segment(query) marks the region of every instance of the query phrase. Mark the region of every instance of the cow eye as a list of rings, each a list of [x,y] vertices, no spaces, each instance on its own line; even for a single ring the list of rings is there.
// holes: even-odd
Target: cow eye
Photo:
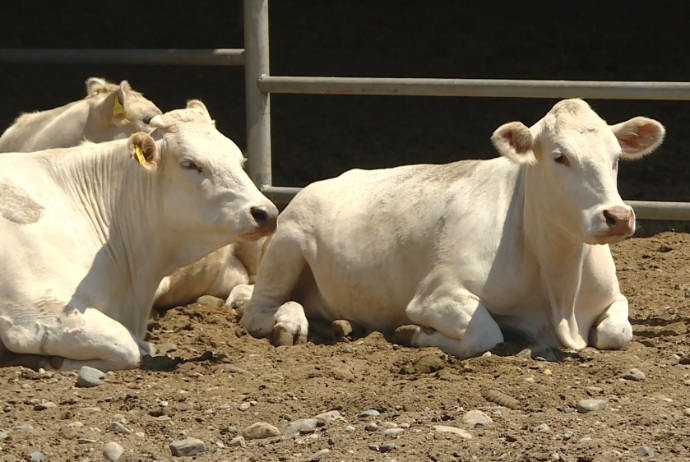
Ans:
[[[143,120],[144,123],[148,125],[149,123],[150,125],[151,120],[153,117],[153,115],[149,116],[146,116]]]
[[[188,170],[195,170],[199,173],[203,172],[202,171],[202,168],[197,165],[197,164],[190,160],[186,159],[187,160],[183,160],[180,164],[183,169]]]
[[[554,156],[554,161],[558,164],[565,165],[563,166],[569,167],[570,163],[568,159],[564,154],[560,153]]]

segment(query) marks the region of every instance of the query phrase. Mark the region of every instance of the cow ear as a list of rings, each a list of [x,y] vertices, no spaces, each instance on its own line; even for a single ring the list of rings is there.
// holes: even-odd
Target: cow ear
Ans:
[[[622,150],[621,158],[626,159],[636,159],[650,153],[660,146],[665,136],[665,127],[655,120],[639,116],[624,122],[611,126],[612,131],[618,140]]]
[[[493,144],[500,154],[518,163],[532,164],[536,163],[536,158],[533,151],[534,138],[528,127],[520,122],[510,122],[501,126],[495,130],[491,138]]]
[[[157,168],[160,158],[160,153],[157,145],[151,136],[143,132],[137,132],[130,136],[128,141],[129,157],[133,159],[143,167],[149,170],[154,170]]]
[[[103,78],[95,77],[91,77],[86,80],[86,90],[87,96],[90,96],[101,91],[105,90],[108,84]]]
[[[203,111],[210,121],[212,120],[212,119],[209,112],[207,108],[203,102],[197,99],[192,99],[187,102],[187,106],[185,106],[189,109],[194,108]]]

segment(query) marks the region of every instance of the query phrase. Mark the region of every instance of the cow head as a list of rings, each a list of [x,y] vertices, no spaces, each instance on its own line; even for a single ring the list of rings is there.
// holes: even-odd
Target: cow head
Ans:
[[[160,177],[163,183],[163,206],[166,219],[179,233],[189,230],[195,234],[194,240],[220,246],[239,240],[251,241],[272,234],[276,228],[278,209],[256,187],[242,167],[245,159],[237,145],[218,131],[205,106],[201,101],[193,100],[188,103],[186,109],[170,111],[153,122],[157,129],[150,135],[138,133],[130,137],[130,155],[148,174]],[[148,140],[152,137],[160,140],[152,146]]]
[[[606,244],[620,241],[635,233],[635,217],[632,208],[624,203],[617,190],[618,159],[637,159],[655,150],[663,141],[665,129],[658,121],[643,117],[635,117],[625,122],[610,126],[593,111],[588,104],[578,98],[558,102],[545,117],[529,128],[519,122],[510,122],[498,128],[492,136],[492,142],[501,154],[517,162],[528,165],[525,184],[526,200],[537,209],[537,219],[548,223],[549,229],[559,230],[570,239],[590,244]]]
[[[135,132],[147,132],[153,130],[152,121],[160,123],[159,119],[162,112],[154,103],[144,97],[141,93],[134,91],[126,80],[121,81],[119,85],[112,84],[101,78],[91,77],[86,82],[87,97],[93,97],[95,101],[94,110],[100,123],[104,130],[112,130],[114,126],[120,132],[106,139],[124,138]],[[98,138],[92,141],[103,141]]]

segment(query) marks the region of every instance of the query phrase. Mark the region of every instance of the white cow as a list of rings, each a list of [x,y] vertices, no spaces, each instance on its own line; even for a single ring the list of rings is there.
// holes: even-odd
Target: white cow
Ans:
[[[523,334],[531,340],[554,347],[580,349],[588,345],[601,349],[624,349],[632,339],[627,299],[621,294],[608,244],[618,242],[635,233],[635,215],[620,197],[616,187],[618,160],[638,158],[658,148],[666,133],[662,124],[641,116],[609,127],[583,100],[573,99],[559,102],[530,129],[518,121],[504,124],[493,133],[492,142],[503,157],[483,161],[471,160],[442,165],[417,165],[370,171],[352,170],[334,179],[313,183],[298,194],[279,217],[278,232],[268,239],[258,271],[256,285],[241,322],[255,337],[274,335],[274,343],[304,342],[309,320],[349,320],[365,328],[394,334],[393,341],[418,347],[433,346],[460,358],[477,356],[503,341],[502,329]]]
[[[188,304],[193,302],[203,295],[211,295],[227,300],[226,305],[229,308],[245,303],[250,297],[255,279],[260,252],[265,239],[262,238],[256,241],[242,241],[234,242],[213,252],[199,260],[193,263],[178,269],[172,274],[163,278],[155,294],[153,308],[167,308]]]
[[[144,339],[153,296],[162,277],[235,240],[255,240],[274,232],[278,209],[260,193],[242,168],[244,159],[238,147],[217,130],[203,103],[191,100],[186,108],[161,115],[160,126],[149,135],[141,132],[122,140],[96,144],[89,143],[73,148],[0,156],[0,314],[1,360],[6,364],[46,365],[41,355],[55,368],[69,370],[88,365],[105,371],[138,367],[142,354],[151,354],[154,350]]]
[[[102,142],[125,138],[138,131],[148,132],[161,121],[156,118],[162,113],[156,105],[131,88],[125,79],[117,86],[101,78],[91,77],[86,82],[87,97],[55,109],[21,115],[0,137],[0,152],[28,152],[55,148],[76,146],[87,140],[93,142]],[[263,240],[258,242],[236,242],[217,250],[190,265],[178,269],[171,275],[167,275],[161,282],[154,298],[153,308],[170,307],[190,303],[205,294],[226,298],[236,286],[241,300],[248,299],[255,275],[258,256]],[[238,297],[232,297],[229,301],[231,305]]]
[[[87,97],[60,107],[44,111],[22,114],[15,121],[0,137],[0,152],[30,152],[55,148],[77,146],[85,140],[99,142],[125,138],[138,131],[148,132],[152,129],[151,121],[162,112],[156,105],[131,88],[128,82],[124,79],[118,86],[96,77],[91,77],[86,82]]]

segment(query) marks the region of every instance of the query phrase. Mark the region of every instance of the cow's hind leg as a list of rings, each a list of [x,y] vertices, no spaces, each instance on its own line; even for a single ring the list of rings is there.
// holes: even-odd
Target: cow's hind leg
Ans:
[[[503,341],[503,335],[498,325],[476,296],[464,290],[441,294],[437,292],[430,296],[416,297],[411,301],[406,310],[408,316],[415,326],[405,326],[397,330],[393,338],[393,342],[419,347],[435,346],[447,353],[460,358],[466,358],[479,355],[489,350]]]
[[[123,325],[94,308],[88,308],[82,312],[76,309],[63,311],[59,316],[59,322],[43,322],[36,320],[33,324],[29,323],[13,322],[7,318],[0,318],[0,338],[8,350],[17,354],[32,355],[42,355],[63,358],[62,362],[57,369],[62,371],[78,369],[86,365],[104,371],[136,368],[139,364],[142,352],[137,341]]]
[[[598,349],[625,349],[632,340],[632,328],[628,316],[628,301],[623,295],[619,295],[618,299],[608,307],[596,321],[592,327],[589,337],[589,344]]]
[[[258,270],[255,286],[240,322],[254,336],[260,338],[271,336],[275,345],[289,345],[306,342],[308,330],[308,323],[303,307],[299,303],[289,300],[298,284],[306,265],[306,261],[298,244],[288,235],[280,230],[267,241]]]
[[[27,354],[18,354],[8,350],[0,341],[0,367],[22,366],[37,371],[42,368],[46,370],[59,368],[62,362],[62,358],[58,358],[41,355]]]

